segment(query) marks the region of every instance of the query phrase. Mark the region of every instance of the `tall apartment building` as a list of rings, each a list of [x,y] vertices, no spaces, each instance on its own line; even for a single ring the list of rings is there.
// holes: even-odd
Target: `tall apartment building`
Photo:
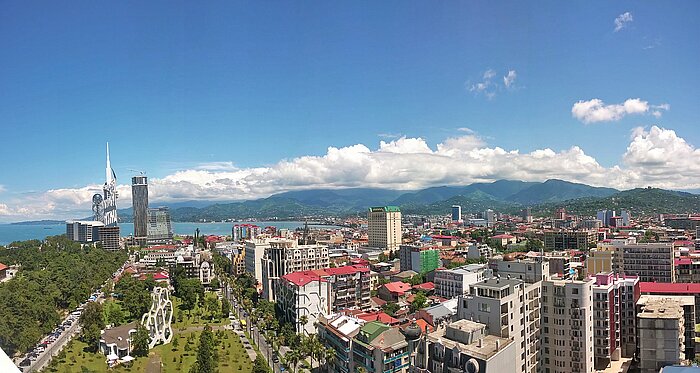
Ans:
[[[627,275],[634,275],[639,276],[641,282],[659,282],[670,283],[675,282],[674,257],[672,243],[640,243],[636,244],[626,244],[619,248],[618,253],[621,258],[621,265],[620,270]]]
[[[457,223],[462,222],[462,213],[461,206],[459,205],[452,205],[451,210],[451,214],[452,222]]]
[[[400,245],[399,254],[401,271],[412,270],[418,273],[426,273],[434,270],[441,266],[440,254],[439,250],[413,245]]]
[[[313,244],[309,245],[299,245],[296,240],[280,239],[270,241],[262,259],[262,275],[263,297],[271,301],[275,300],[275,292],[274,288],[279,278],[286,274],[294,272],[315,270],[329,267],[329,254],[328,247],[324,245]]]
[[[684,353],[684,359],[691,360],[695,358],[695,343],[696,339],[695,322],[696,319],[695,300],[693,296],[681,296],[651,295],[642,295],[637,302],[637,314],[642,313],[647,305],[654,304],[665,304],[669,303],[678,304],[681,310],[682,314],[684,333],[684,348],[680,350]]]
[[[66,236],[74,242],[89,243],[99,241],[99,228],[104,227],[104,223],[97,221],[66,221]]]
[[[640,296],[639,278],[635,276],[623,276],[609,272],[595,275],[595,282],[592,287],[593,295],[594,363],[596,370],[604,370],[614,361],[624,358],[633,358],[636,348],[636,303]]]
[[[417,357],[417,366],[430,372],[468,372],[491,373],[501,373],[518,372],[517,367],[513,365],[513,361],[516,357],[516,350],[514,341],[509,338],[503,338],[487,334],[486,325],[468,320],[458,320],[429,334],[427,338],[429,347],[423,350],[419,347]],[[426,359],[422,356],[426,351],[428,355],[427,364],[421,365]]]
[[[286,274],[281,278],[276,285],[275,291],[276,305],[282,316],[282,320],[294,324],[296,333],[315,334],[315,323],[320,315],[330,313],[330,289],[328,281],[318,274],[313,271],[303,271]],[[302,316],[306,316],[306,323],[303,323]]]
[[[168,207],[160,207],[158,208],[151,208],[147,210],[148,219],[147,234],[147,240],[149,244],[157,244],[171,242],[173,238],[173,233],[170,215]]]
[[[371,207],[368,211],[368,246],[385,249],[392,251],[398,250],[399,246],[402,242],[401,217],[401,213],[399,207],[393,206],[387,206],[383,207]]]
[[[347,309],[363,309],[370,307],[371,288],[370,284],[371,280],[371,275],[368,267],[359,265],[351,265],[340,267],[322,269],[323,275],[331,284],[331,312]]]
[[[232,238],[234,241],[249,240],[255,238],[260,235],[262,231],[260,227],[256,225],[252,224],[235,224],[232,228]]]
[[[502,278],[508,278],[519,279],[527,283],[535,283],[549,278],[549,263],[550,262],[530,259],[522,260],[515,260],[511,261],[494,258],[489,261],[489,266],[494,272],[494,274],[499,276]]]
[[[491,277],[494,272],[484,264],[473,264],[453,269],[436,270],[434,275],[435,295],[449,299],[459,296],[469,294],[470,286]]]
[[[561,280],[555,278],[542,282],[541,310],[542,320],[541,338],[543,351],[542,371],[552,373],[594,373],[594,354],[592,310],[592,287],[594,280],[581,281],[569,280]]]
[[[260,286],[262,286],[263,280],[263,259],[266,249],[270,247],[270,242],[276,239],[264,238],[255,238],[245,242],[245,271],[254,276]]]
[[[540,342],[538,338],[540,321],[539,314],[539,296],[532,297],[533,293],[527,291],[528,286],[532,287],[538,293],[541,282],[529,285],[521,280],[494,277],[470,286],[470,295],[460,296],[458,304],[457,320],[465,319],[485,324],[489,334],[502,338],[512,339],[515,346],[514,372],[533,373],[538,372]]]
[[[138,245],[143,246],[147,245],[148,227],[148,185],[146,176],[141,175],[132,177],[132,201],[134,234],[133,235]]]
[[[696,319],[695,323],[700,325],[700,283],[666,283],[644,282],[640,282],[640,290],[642,295],[654,295],[677,296],[693,296],[695,299]]]
[[[486,224],[487,227],[491,227],[495,224],[496,220],[495,212],[491,209],[488,209],[483,212],[483,219],[485,220]]]
[[[640,307],[640,311],[637,315],[638,339],[639,343],[638,354],[640,373],[657,373],[662,367],[679,364],[685,357],[685,331],[683,310],[679,302],[674,300],[656,300],[647,303]]]
[[[613,210],[602,210],[597,212],[597,220],[601,221],[603,226],[609,226],[610,222],[610,219],[615,216],[615,211]]]
[[[100,226],[96,229],[98,230],[99,239],[103,249],[113,251],[121,249],[120,232],[120,226]]]
[[[576,250],[588,250],[589,245],[596,243],[598,239],[597,232],[593,230],[567,230],[563,229],[558,231],[550,230],[544,232],[544,247],[546,251],[567,250],[575,249]]]
[[[336,373],[354,373],[355,369],[353,355],[353,339],[359,333],[360,329],[367,321],[351,316],[337,313],[338,314],[322,315],[319,317],[317,327],[319,340],[324,344],[326,348],[332,348],[335,352],[335,356],[333,360],[328,361],[329,371]]]
[[[590,250],[586,259],[586,273],[590,276],[594,276],[599,273],[619,272],[619,268],[615,267],[617,251],[611,247],[600,247]]]

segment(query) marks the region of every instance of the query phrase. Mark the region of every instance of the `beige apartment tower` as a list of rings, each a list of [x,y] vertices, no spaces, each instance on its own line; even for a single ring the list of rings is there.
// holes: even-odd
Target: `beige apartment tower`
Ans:
[[[370,207],[368,213],[368,246],[394,251],[398,250],[402,241],[401,224],[401,213],[399,207],[393,206],[387,206],[383,207]]]

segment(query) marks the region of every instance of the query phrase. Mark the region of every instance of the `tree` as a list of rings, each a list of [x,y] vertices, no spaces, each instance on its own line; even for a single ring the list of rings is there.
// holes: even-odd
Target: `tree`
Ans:
[[[221,305],[221,313],[223,317],[228,317],[229,313],[231,312],[229,300],[225,298],[222,298]]]
[[[270,369],[266,361],[262,356],[261,354],[258,354],[254,361],[254,363],[252,373],[269,373]]]
[[[99,341],[101,336],[101,332],[105,327],[102,305],[97,302],[89,302],[84,309],[79,320],[82,328],[81,339],[84,342],[88,345],[88,350],[95,352],[99,349]]]
[[[217,278],[215,278],[211,280],[210,284],[210,288],[214,289],[218,289],[222,286],[220,286],[220,280]]]
[[[412,313],[425,307],[427,302],[427,298],[423,292],[418,292],[414,297],[414,299],[410,306],[410,312]]]
[[[195,373],[213,373],[217,365],[215,355],[214,353],[215,343],[211,327],[206,325],[200,336],[199,343],[197,350],[196,361],[190,372]]]
[[[138,323],[135,335],[134,334],[132,349],[132,355],[136,357],[148,355],[150,339],[149,332],[142,324]]]
[[[176,336],[174,336],[172,342],[173,351],[177,350],[177,349],[179,345],[179,338]]]
[[[183,279],[185,280],[180,280],[179,285],[178,295],[182,301],[182,308],[187,311],[194,309],[195,305],[197,302],[197,296],[198,288],[202,286],[197,279]]]
[[[205,303],[205,307],[206,309],[210,314],[212,319],[215,318],[218,313],[220,309],[219,300],[215,297],[206,297]]]
[[[120,305],[114,301],[108,301],[103,304],[104,316],[105,322],[114,326],[118,326],[122,324],[126,316]]]
[[[300,329],[304,332],[306,324],[308,323],[308,316],[304,315],[303,315],[299,317],[299,323]]]
[[[322,356],[325,364],[327,372],[331,372],[331,366],[333,363],[336,357],[336,353],[335,349],[329,347],[324,350]]]
[[[382,306],[382,310],[386,313],[391,316],[394,316],[396,312],[400,309],[400,307],[397,303],[391,302],[387,302]]]

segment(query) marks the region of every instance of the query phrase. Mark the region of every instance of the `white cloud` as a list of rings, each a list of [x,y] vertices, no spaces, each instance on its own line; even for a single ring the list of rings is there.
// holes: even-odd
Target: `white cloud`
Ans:
[[[662,114],[661,110],[670,110],[670,105],[666,104],[658,105],[649,105],[649,103],[638,98],[628,99],[623,104],[613,104],[607,105],[600,99],[595,98],[587,101],[582,100],[575,103],[571,110],[573,117],[585,123],[590,123],[616,121],[620,120],[627,115],[648,113],[653,108],[651,114],[658,118]]]
[[[515,70],[509,70],[506,76],[503,77],[504,84],[506,88],[510,88],[516,80],[517,74]]]
[[[268,167],[215,169],[210,167],[182,170],[161,178],[150,178],[149,197],[154,203],[197,199],[204,200],[239,200],[260,198],[284,191],[322,188],[381,187],[407,190],[439,185],[463,185],[475,182],[509,179],[536,181],[556,178],[593,185],[621,188],[652,186],[676,189],[700,189],[700,151],[680,137],[673,130],[656,127],[635,129],[619,165],[605,168],[578,146],[560,150],[545,148],[523,153],[516,149],[510,150],[488,145],[481,137],[469,133],[446,139],[432,147],[424,139],[403,137],[389,142],[381,141],[375,150],[360,144],[340,148],[329,147],[323,156],[305,156],[281,161]],[[101,190],[101,185],[96,184],[78,188],[64,188],[22,195],[4,196],[0,204],[0,219],[5,220],[18,220],[48,218],[82,218],[90,215],[90,202],[92,194]],[[130,186],[120,184],[118,205],[123,208],[130,206]]]
[[[5,192],[7,190],[5,186],[1,184],[0,185],[0,193]]]
[[[476,132],[470,128],[466,127],[461,127],[456,130],[460,132],[464,132],[470,134],[472,134]]]
[[[633,20],[633,16],[630,12],[626,12],[622,14],[615,18],[614,23],[615,25],[614,32],[617,32],[627,27]]]

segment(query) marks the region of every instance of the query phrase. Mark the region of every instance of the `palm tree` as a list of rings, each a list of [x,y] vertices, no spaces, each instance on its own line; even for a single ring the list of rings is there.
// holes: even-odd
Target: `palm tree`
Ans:
[[[328,373],[329,371],[330,373],[330,369],[336,356],[336,352],[335,349],[329,347],[324,349],[322,355]]]
[[[299,323],[301,324],[302,330],[301,332],[303,333],[305,327],[308,322],[308,317],[307,315],[303,315],[299,317]]]
[[[292,373],[295,373],[300,360],[301,360],[302,355],[300,351],[296,348],[293,348],[286,354],[285,359],[292,371]]]

